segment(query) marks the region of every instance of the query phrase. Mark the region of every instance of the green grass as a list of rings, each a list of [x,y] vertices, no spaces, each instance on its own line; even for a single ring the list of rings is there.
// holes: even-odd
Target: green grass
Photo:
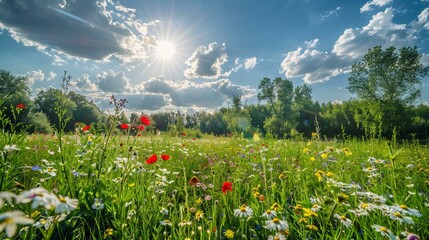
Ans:
[[[15,143],[19,150],[3,150],[1,171],[3,178],[1,191],[19,195],[26,190],[42,187],[59,197],[66,196],[78,200],[79,204],[60,220],[38,227],[28,224],[19,225],[13,238],[24,239],[94,239],[265,239],[276,234],[292,239],[386,239],[398,236],[403,239],[401,232],[413,233],[424,239],[429,236],[429,146],[416,143],[401,145],[393,145],[385,141],[362,141],[350,140],[343,142],[272,140],[253,141],[248,139],[204,137],[200,139],[153,136],[146,133],[139,137],[129,136],[113,136],[108,142],[102,134],[77,133],[63,136],[61,153],[57,136],[31,135],[17,142],[0,141],[0,149]],[[6,200],[0,214],[19,209],[36,223],[44,223],[53,216],[60,216],[55,213],[55,207],[42,205],[31,209],[31,204],[12,199],[9,204]],[[265,228],[266,221],[277,222],[277,219],[289,223],[285,231],[276,231]],[[253,209],[253,214],[243,217],[237,217],[233,210],[247,207]],[[268,210],[274,211],[278,214],[275,220],[261,216]],[[221,192],[223,182],[232,182],[232,191]],[[158,154],[158,161],[153,164],[144,162],[153,154]],[[161,153],[172,157],[166,161],[160,159]],[[351,210],[357,210],[366,215],[357,217]],[[196,186],[189,182],[195,176],[199,182]],[[0,215],[0,226],[5,225],[5,218]],[[339,216],[349,223],[347,228],[340,220]],[[385,227],[377,230],[374,225]],[[0,238],[6,238],[3,230]],[[368,161],[373,156],[374,164]]]

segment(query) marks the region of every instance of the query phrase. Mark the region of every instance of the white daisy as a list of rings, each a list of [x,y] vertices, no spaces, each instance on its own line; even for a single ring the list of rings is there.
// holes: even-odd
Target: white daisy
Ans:
[[[264,227],[267,229],[271,230],[280,231],[285,230],[289,228],[287,222],[275,217],[276,218],[270,219],[272,220],[268,220],[264,223],[266,223]]]
[[[12,238],[14,236],[17,229],[17,225],[20,224],[33,224],[35,220],[25,217],[25,213],[24,213],[20,211],[9,211],[11,212],[7,212],[0,214],[0,234],[4,229],[8,238]]]
[[[248,217],[253,215],[253,210],[249,207],[244,204],[238,209],[235,209],[234,211],[234,215],[237,217]]]
[[[71,210],[73,210],[77,208],[78,204],[78,200],[76,199],[72,199],[68,197],[62,197],[60,196],[55,207],[55,211],[57,214],[60,213],[65,213],[69,214]]]

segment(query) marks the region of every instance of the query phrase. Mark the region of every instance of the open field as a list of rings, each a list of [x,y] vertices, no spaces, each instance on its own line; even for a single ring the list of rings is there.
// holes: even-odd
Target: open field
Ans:
[[[78,133],[61,137],[38,134],[16,138],[15,144],[4,144],[2,139],[1,192],[0,239],[8,235],[17,239],[144,239],[350,239],[413,239],[411,234],[416,234],[423,240],[429,236],[429,177],[428,146],[415,143],[396,145],[382,141],[362,141],[328,142],[315,140],[306,142],[207,137],[200,139],[157,136],[112,136],[108,138],[98,135]],[[23,223],[14,232],[16,223]]]

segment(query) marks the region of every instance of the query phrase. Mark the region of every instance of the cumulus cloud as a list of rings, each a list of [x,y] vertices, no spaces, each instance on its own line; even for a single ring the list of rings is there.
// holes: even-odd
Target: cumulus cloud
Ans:
[[[417,24],[421,26],[427,30],[429,30],[429,8],[427,8],[423,10],[418,16]]]
[[[92,81],[90,79],[88,74],[82,74],[77,80],[77,81],[72,80],[71,83],[71,85],[79,91],[91,92],[96,91],[98,90],[97,85]]]
[[[339,56],[345,56],[357,59],[361,57],[366,53],[368,49],[376,45],[379,45],[384,47],[389,46],[398,46],[396,47],[408,46],[414,37],[412,29],[407,29],[406,24],[397,24],[393,22],[394,10],[393,8],[387,8],[384,12],[380,12],[373,16],[369,23],[361,29],[346,29],[336,42],[333,48],[333,53]]]
[[[317,39],[310,40],[312,41],[305,41],[304,43],[307,47],[308,48],[314,48],[318,45],[319,41],[319,39],[315,38]]]
[[[106,92],[120,93],[130,91],[130,86],[129,79],[125,76],[124,72],[119,72],[115,73],[114,71],[110,70],[106,71],[108,72],[104,71],[100,74],[97,74],[96,79],[97,79],[96,84],[97,84],[99,89]]]
[[[316,39],[312,41],[305,42],[306,48],[299,47],[294,51],[288,52],[281,64],[281,71],[287,78],[298,77],[302,77],[306,83],[313,83],[326,81],[335,76],[344,73],[348,73],[351,68],[351,64],[359,60],[367,53],[368,49],[378,45],[385,47],[395,46],[398,48],[408,46],[413,43],[417,31],[412,25],[393,23],[394,9],[388,7],[385,11],[375,14],[371,19],[367,25],[360,28],[350,28],[345,30],[335,43],[331,52],[321,51],[314,49],[317,43]]]
[[[239,95],[248,98],[252,97],[256,94],[256,90],[251,88],[247,86],[243,86],[235,85],[227,79],[223,79],[212,82],[209,82],[201,84],[190,83],[190,82],[185,83],[183,87],[175,89],[175,91],[171,92],[170,95],[173,105],[183,107],[199,107],[216,108],[221,106],[226,102],[224,101],[231,99],[235,95]]]
[[[207,46],[201,46],[195,50],[189,59],[187,59],[186,63],[188,67],[184,73],[185,77],[190,78],[206,78],[215,79],[221,76],[222,69],[222,65],[227,61],[227,55],[225,49],[225,44],[220,45],[214,42]]]
[[[0,5],[0,24],[9,31],[12,38],[26,46],[32,46],[56,59],[54,65],[64,64],[63,60],[56,55],[61,54],[78,58],[97,60],[104,60],[113,56],[126,62],[146,58],[149,46],[146,41],[150,36],[145,36],[133,26],[134,18],[134,10],[115,3],[109,0],[79,0],[71,1],[49,0],[44,1],[34,0],[1,0]]]
[[[244,68],[247,69],[251,69],[255,67],[257,63],[257,58],[255,57],[250,57],[252,58],[248,58],[244,60]]]
[[[23,76],[27,78],[27,82],[31,87],[35,82],[36,81],[43,81],[45,79],[45,75],[42,70],[38,69],[38,70],[33,71],[23,74]]]
[[[50,81],[54,80],[57,76],[57,74],[51,71],[50,71],[48,75],[46,80],[49,81]]]
[[[135,110],[158,110],[168,105],[169,103],[167,100],[165,95],[161,94],[149,94],[145,93],[147,94],[135,94],[123,95],[123,98],[126,98],[128,102],[127,107],[128,109]]]
[[[282,73],[284,73],[287,78],[298,77],[302,77],[306,83],[313,83],[327,81],[332,77],[344,72],[347,71],[347,67],[353,62],[346,58],[342,58],[335,55],[327,52],[323,52],[313,49],[306,49],[298,48],[297,50],[287,53],[286,58],[281,62]]]
[[[151,93],[157,93],[166,94],[170,93],[173,89],[173,83],[166,80],[164,76],[162,76],[155,78],[151,79],[143,84],[144,90]]]
[[[386,5],[392,2],[392,0],[373,0],[368,2],[364,4],[364,6],[360,8],[360,11],[361,13],[371,11],[373,6],[376,6],[381,7]]]

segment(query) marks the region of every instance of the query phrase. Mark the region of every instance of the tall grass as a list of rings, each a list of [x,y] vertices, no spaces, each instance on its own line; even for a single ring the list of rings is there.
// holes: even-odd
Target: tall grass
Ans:
[[[146,132],[140,132],[141,136],[130,134],[130,129],[122,130],[121,134],[112,134],[116,125],[112,125],[99,135],[96,129],[54,136],[36,134],[27,136],[14,147],[1,136],[0,148],[2,152],[2,172],[15,173],[6,175],[0,196],[2,203],[0,218],[0,226],[10,226],[12,217],[6,214],[17,209],[24,213],[26,219],[10,237],[17,239],[250,239],[391,239],[411,237],[413,233],[423,239],[429,237],[429,179],[428,146],[416,142],[398,145],[379,140],[364,142],[349,138],[344,142],[322,141],[317,138],[308,141],[276,140],[253,140],[238,138],[218,138],[207,136],[201,139],[152,135]],[[67,195],[78,200],[78,205],[67,211],[58,212],[56,204],[31,206],[34,200],[24,201],[24,192],[39,187],[47,190],[46,196],[56,195],[58,200]],[[158,160],[151,164],[145,163],[155,153]],[[222,188],[225,182],[232,182],[231,191]],[[65,180],[64,168],[68,171],[70,188]],[[162,160],[161,154],[170,156],[169,160]],[[0,238],[4,238],[8,232],[2,230]]]

